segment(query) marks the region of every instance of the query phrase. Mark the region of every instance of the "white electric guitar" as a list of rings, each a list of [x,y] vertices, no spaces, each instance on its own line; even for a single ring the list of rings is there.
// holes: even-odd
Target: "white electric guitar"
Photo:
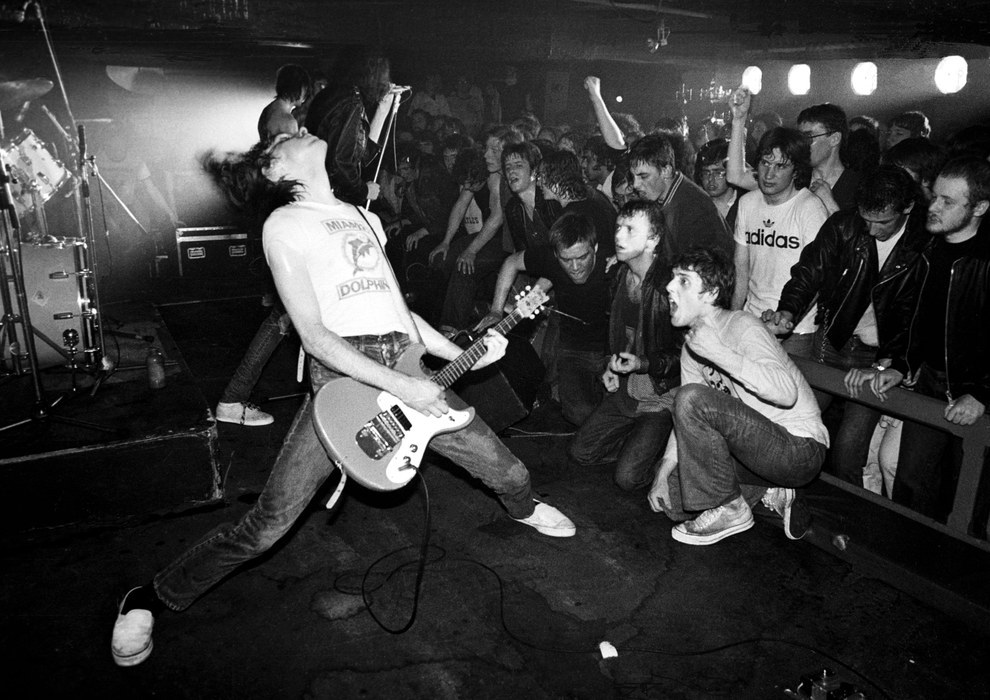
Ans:
[[[330,380],[318,391],[314,400],[314,425],[323,444],[350,478],[373,490],[390,491],[406,485],[416,474],[428,444],[435,435],[455,431],[469,424],[475,417],[474,409],[451,410],[439,417],[422,414],[389,393],[347,377]],[[420,344],[410,345],[398,359],[394,369],[412,376],[427,378],[447,389],[485,354],[484,338],[478,338],[460,355],[431,377],[426,374],[419,363],[426,349]],[[524,318],[535,316],[549,297],[537,286],[518,299],[515,309],[493,328],[503,335]]]

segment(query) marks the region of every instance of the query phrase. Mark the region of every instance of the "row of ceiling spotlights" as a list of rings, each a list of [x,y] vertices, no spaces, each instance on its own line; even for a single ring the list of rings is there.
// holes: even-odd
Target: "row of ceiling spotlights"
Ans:
[[[941,93],[948,94],[959,92],[966,84],[968,71],[968,63],[962,56],[954,55],[941,59],[934,72],[933,79],[936,86]],[[877,88],[877,65],[872,62],[861,62],[852,70],[850,78],[851,86],[856,95],[872,95]],[[788,87],[792,95],[806,95],[810,90],[811,67],[806,64],[795,64],[788,70]],[[750,66],[743,72],[742,85],[748,88],[753,95],[758,94],[762,88],[762,70],[756,66]]]

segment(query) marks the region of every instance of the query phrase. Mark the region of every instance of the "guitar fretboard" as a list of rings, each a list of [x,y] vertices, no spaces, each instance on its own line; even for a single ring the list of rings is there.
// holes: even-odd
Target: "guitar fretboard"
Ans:
[[[447,389],[479,360],[486,352],[483,338],[479,338],[472,343],[463,353],[453,360],[441,370],[432,376],[432,380]],[[522,316],[517,308],[492,328],[501,334],[505,334],[521,320]]]

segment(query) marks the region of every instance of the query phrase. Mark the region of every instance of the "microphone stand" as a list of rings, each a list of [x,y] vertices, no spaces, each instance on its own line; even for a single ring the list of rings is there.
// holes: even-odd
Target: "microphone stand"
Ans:
[[[393,98],[393,103],[390,107],[388,121],[385,136],[382,140],[382,146],[378,158],[378,163],[376,167],[373,182],[377,182],[384,159],[385,152],[386,150],[400,102],[401,92],[395,92]],[[372,201],[369,197],[364,208],[369,209]]]
[[[61,128],[50,112],[46,112],[59,129],[72,154],[76,156],[74,178],[74,194],[78,227],[84,241],[82,246],[75,246],[75,255],[81,310],[80,316],[86,321],[83,325],[82,351],[89,369],[98,368],[98,374],[104,374],[113,370],[113,362],[104,355],[105,340],[100,315],[98,268],[93,230],[89,180],[93,159],[86,154],[84,126],[77,122],[72,111],[59,65],[40,3],[32,2],[39,21],[62,98],[70,123],[70,131]],[[102,378],[94,384],[93,393],[97,390],[102,382]],[[78,133],[78,140],[73,139]]]

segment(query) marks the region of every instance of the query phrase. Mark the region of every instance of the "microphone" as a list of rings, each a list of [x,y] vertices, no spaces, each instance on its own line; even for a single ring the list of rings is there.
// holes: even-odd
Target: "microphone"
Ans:
[[[393,84],[390,91],[394,93],[398,93],[409,92],[412,90],[412,86],[407,86],[395,85]]]
[[[78,135],[79,158],[80,168],[81,170],[85,163],[87,156],[84,124],[80,123],[77,125]]]

